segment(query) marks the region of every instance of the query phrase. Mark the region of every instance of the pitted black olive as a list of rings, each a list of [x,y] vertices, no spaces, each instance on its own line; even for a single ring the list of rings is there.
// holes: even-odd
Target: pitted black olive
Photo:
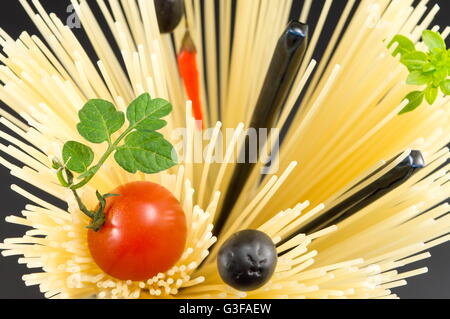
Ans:
[[[161,33],[171,33],[177,27],[181,20],[183,16],[184,12],[184,0],[154,0],[156,13],[158,19],[158,23],[159,27]]]
[[[277,253],[276,248],[270,237],[261,231],[255,230],[245,230],[234,234],[224,243],[220,249],[217,260],[219,274],[224,282],[234,288],[241,291],[248,291],[258,289],[268,282],[272,276],[275,270],[277,262]]]
[[[309,27],[307,25],[295,20],[290,22],[278,41],[273,54],[270,65],[265,77],[264,84],[262,88],[253,112],[249,127],[256,130],[274,127],[277,119],[281,111],[305,56],[308,46],[308,39]],[[224,225],[230,211],[231,212],[252,172],[254,170],[259,159],[258,154],[251,155],[247,150],[251,149],[249,136],[247,134],[243,142],[243,147],[240,155],[244,160],[236,164],[229,185],[225,194],[223,204],[219,216],[215,223],[215,234],[219,235]],[[265,137],[259,135],[258,140],[264,142]]]

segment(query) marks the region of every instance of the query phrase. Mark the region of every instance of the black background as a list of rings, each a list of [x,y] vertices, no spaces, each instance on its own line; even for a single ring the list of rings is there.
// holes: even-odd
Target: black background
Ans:
[[[450,298],[450,242],[430,250],[432,258],[414,264],[414,268],[428,266],[429,273],[408,280],[408,285],[394,290],[403,298]],[[23,183],[12,177],[7,169],[0,166],[0,197],[1,201],[0,218],[0,243],[5,238],[21,236],[27,228],[7,223],[3,220],[7,215],[18,214],[28,202],[10,189],[10,185],[14,183],[23,186],[40,195],[39,191]],[[0,257],[0,299],[9,298],[44,298],[37,287],[26,287],[21,279],[22,275],[30,271],[24,266],[16,264],[18,257]],[[37,30],[21,6],[18,0],[1,1],[0,12],[0,27],[14,38],[18,37],[22,31],[26,30],[30,34],[39,34]],[[326,39],[331,33],[345,4],[344,0],[335,0],[331,10],[331,16],[325,25],[324,36],[321,40],[314,55],[317,60],[321,54],[326,44]],[[69,0],[41,0],[42,5],[49,11],[54,12],[65,22],[68,16],[67,7],[70,3]],[[441,9],[434,23],[444,27],[449,24],[450,16],[450,0],[430,0],[429,9],[436,3],[440,5]],[[325,0],[314,0],[311,15],[311,26],[314,30],[314,24],[317,19]],[[297,14],[304,0],[294,0],[293,16]],[[82,40],[86,47],[91,56],[96,57],[86,41]],[[75,33],[82,39],[85,37],[83,30],[76,29]],[[98,12],[94,0],[88,0],[93,6],[94,12]],[[9,160],[14,161],[6,155],[0,154]],[[2,103],[0,107],[9,109]],[[102,22],[100,14],[96,14]],[[0,143],[6,143],[0,139]]]

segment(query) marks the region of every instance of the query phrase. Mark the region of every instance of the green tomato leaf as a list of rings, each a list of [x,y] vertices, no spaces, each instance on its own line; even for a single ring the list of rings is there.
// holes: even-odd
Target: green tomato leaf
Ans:
[[[446,50],[446,47],[445,42],[439,33],[429,30],[424,30],[422,34],[422,38],[425,44],[426,44],[430,51],[432,51],[435,49]]]
[[[116,161],[122,168],[131,173],[135,173],[139,171],[148,174],[158,173],[159,172],[167,169],[177,164],[177,157],[173,146],[160,134],[156,132],[148,132],[134,131],[126,137],[124,145],[118,147],[114,156]]]
[[[441,89],[445,96],[446,95],[450,95],[450,79],[446,79],[448,80],[443,81],[440,86]]]
[[[420,72],[422,71],[414,71],[410,73],[407,79],[406,83],[410,85],[421,85],[429,83],[432,79],[432,78],[431,74]]]
[[[123,126],[125,119],[124,114],[121,112],[116,110],[115,106],[111,103],[107,101],[99,99],[93,99],[88,101],[85,105],[79,112],[80,123],[76,126],[80,135],[90,142],[95,143],[101,143],[110,140],[111,135],[117,131]]]
[[[435,101],[438,95],[439,89],[435,87],[429,86],[424,91],[426,101],[427,101],[429,105],[432,105]]]
[[[399,114],[402,114],[407,113],[412,111],[422,104],[424,97],[424,93],[420,91],[413,91],[406,96],[405,99],[408,99],[409,103],[401,110]]]
[[[402,55],[407,53],[416,51],[415,45],[414,44],[408,37],[401,35],[396,35],[389,44],[388,47],[389,49],[394,43],[398,43],[397,47],[394,51],[392,55],[395,56],[399,53]]]
[[[62,155],[63,155],[63,160],[69,170],[79,173],[84,173],[92,163],[94,159],[94,154],[92,150],[87,146],[78,142],[73,141],[69,141],[64,144]]]
[[[152,131],[160,129],[164,127],[168,123],[160,118],[167,116],[172,110],[172,105],[168,101],[161,99],[154,99],[152,100],[149,94],[145,93],[140,96],[131,103],[127,110],[127,118],[130,123],[130,127],[143,131]]]
[[[427,54],[424,53],[419,51],[415,51],[413,52],[407,53],[403,55],[400,61],[403,64],[408,67],[409,70],[421,70],[428,61],[428,59]]]

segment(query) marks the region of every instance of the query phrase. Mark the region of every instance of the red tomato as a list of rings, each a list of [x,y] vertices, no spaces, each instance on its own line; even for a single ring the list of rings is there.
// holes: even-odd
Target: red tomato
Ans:
[[[119,187],[110,193],[121,195],[108,198],[105,209],[106,221],[102,228],[97,233],[92,230],[88,230],[88,243],[91,254],[94,260],[103,271],[117,279],[139,281],[149,279],[161,272],[167,271],[177,262],[184,250],[186,241],[187,229],[185,215],[179,202],[168,190],[157,184],[149,182],[133,182]]]

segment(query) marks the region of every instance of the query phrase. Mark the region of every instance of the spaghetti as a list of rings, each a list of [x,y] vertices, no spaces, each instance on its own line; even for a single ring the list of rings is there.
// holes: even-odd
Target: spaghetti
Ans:
[[[0,137],[10,142],[10,146],[0,145],[0,149],[24,164],[21,168],[1,157],[0,162],[16,177],[69,204],[66,211],[13,184],[12,189],[34,203],[26,206],[21,216],[9,216],[6,221],[31,227],[23,237],[7,239],[0,247],[4,256],[20,255],[19,262],[37,270],[23,277],[27,285],[38,285],[47,298],[80,298],[90,296],[101,298],[150,298],[154,297],[199,298],[397,298],[390,289],[406,284],[405,279],[426,272],[426,267],[399,274],[398,268],[429,257],[428,249],[449,240],[450,221],[448,204],[441,204],[450,194],[448,139],[450,128],[450,98],[439,94],[435,104],[398,117],[406,102],[400,102],[410,88],[404,82],[406,71],[390,54],[385,41],[398,33],[409,35],[421,48],[420,35],[432,22],[439,8],[434,6],[427,14],[427,0],[413,7],[413,1],[366,0],[357,5],[349,0],[319,63],[312,58],[330,14],[332,0],[325,1],[299,69],[275,126],[288,129],[280,149],[280,172],[262,179],[257,169],[253,169],[230,212],[218,239],[213,234],[214,221],[218,221],[234,167],[233,151],[239,145],[254,113],[277,40],[288,22],[292,0],[237,1],[234,13],[231,0],[209,1],[186,0],[186,20],[174,32],[174,43],[168,35],[160,35],[153,1],[96,0],[122,55],[115,56],[87,1],[71,0],[99,59],[93,62],[70,29],[53,14],[47,14],[38,0],[19,0],[41,33],[43,40],[24,31],[17,41],[1,30],[0,99],[13,108],[22,119],[3,111],[0,122],[30,144],[2,131]],[[108,276],[95,265],[87,250],[85,226],[88,222],[78,209],[71,195],[58,185],[51,167],[52,159],[60,155],[63,141],[80,139],[75,129],[77,112],[89,98],[100,98],[112,101],[122,110],[137,96],[145,92],[170,100],[175,108],[164,131],[167,137],[177,127],[186,127],[185,161],[178,167],[157,175],[129,174],[118,168],[115,162],[108,160],[81,195],[89,205],[95,205],[94,188],[104,193],[114,186],[139,179],[158,182],[173,192],[183,205],[189,227],[186,249],[178,263],[168,271],[142,282],[121,281]],[[249,227],[267,233],[276,245],[279,258],[273,277],[260,289],[244,292],[229,287],[221,281],[215,262],[220,247],[231,234]],[[224,163],[213,163],[215,142],[208,147],[203,165],[193,163],[196,131],[191,102],[187,103],[176,59],[187,24],[196,44],[201,106],[206,128],[213,126],[211,141],[220,141],[225,128],[238,127],[226,145]],[[299,230],[381,179],[411,156],[413,150],[419,150],[426,165],[383,196],[369,201],[335,224],[304,233]],[[305,1],[299,21],[309,22],[311,1]],[[301,104],[290,124],[288,120],[302,94]],[[450,33],[449,26],[442,30],[435,26],[444,38]],[[101,146],[94,145],[94,152],[102,152]]]

